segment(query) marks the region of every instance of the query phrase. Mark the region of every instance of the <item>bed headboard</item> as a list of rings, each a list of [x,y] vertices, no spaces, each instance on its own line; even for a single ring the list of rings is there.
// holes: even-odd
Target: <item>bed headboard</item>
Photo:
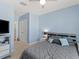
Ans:
[[[48,38],[52,36],[59,37],[65,37],[73,39],[76,39],[76,34],[68,33],[61,33],[49,32],[45,32],[43,33],[48,35]]]

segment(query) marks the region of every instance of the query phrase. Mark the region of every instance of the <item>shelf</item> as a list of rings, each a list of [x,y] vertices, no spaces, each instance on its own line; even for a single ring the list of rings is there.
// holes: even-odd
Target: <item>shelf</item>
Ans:
[[[10,34],[8,33],[4,34],[0,34],[0,57],[1,59],[9,55],[10,53]]]
[[[8,49],[9,49],[10,45],[8,44],[0,46],[0,52],[4,51]]]

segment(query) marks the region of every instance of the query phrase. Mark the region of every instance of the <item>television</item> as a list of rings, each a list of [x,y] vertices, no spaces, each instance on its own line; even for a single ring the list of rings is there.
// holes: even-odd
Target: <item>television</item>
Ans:
[[[0,19],[0,34],[10,33],[9,32],[9,21],[4,20]]]

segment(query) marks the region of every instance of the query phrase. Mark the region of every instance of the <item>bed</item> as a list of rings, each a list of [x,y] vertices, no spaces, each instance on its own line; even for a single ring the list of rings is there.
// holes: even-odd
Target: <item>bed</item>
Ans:
[[[42,41],[44,42],[40,42],[36,44],[34,45],[36,46],[30,47],[25,50],[24,51],[21,56],[20,59],[79,59],[78,54],[77,54],[75,46],[63,47],[60,45],[53,43],[52,44],[46,41]]]

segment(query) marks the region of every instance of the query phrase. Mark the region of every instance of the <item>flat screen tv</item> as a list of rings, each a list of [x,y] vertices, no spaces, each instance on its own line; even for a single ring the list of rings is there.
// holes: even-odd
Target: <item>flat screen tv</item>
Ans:
[[[7,21],[0,19],[0,34],[9,33],[9,21]]]

